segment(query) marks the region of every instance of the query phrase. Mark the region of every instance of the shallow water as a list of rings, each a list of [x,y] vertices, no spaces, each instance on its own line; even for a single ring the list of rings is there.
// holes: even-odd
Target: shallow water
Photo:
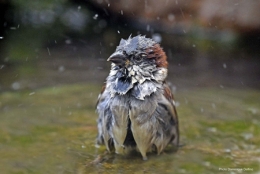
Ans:
[[[160,157],[152,153],[148,154],[148,161],[143,161],[139,153],[133,153],[127,156],[123,156],[106,153],[105,147],[95,148],[95,137],[97,132],[96,123],[95,103],[100,88],[100,84],[76,84],[57,87],[47,87],[40,89],[0,93],[0,145],[0,167],[2,173],[127,173],[225,173],[236,173],[240,170],[248,170],[247,173],[260,173],[259,161],[260,151],[260,118],[260,91],[251,89],[217,88],[197,88],[177,90],[175,95],[179,106],[177,108],[179,116],[182,147],[175,153],[170,146]]]

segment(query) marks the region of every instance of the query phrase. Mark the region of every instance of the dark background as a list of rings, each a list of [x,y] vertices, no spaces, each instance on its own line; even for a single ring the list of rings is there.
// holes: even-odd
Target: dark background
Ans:
[[[12,0],[14,1],[0,0],[0,90],[10,90],[31,89],[62,84],[84,82],[93,82],[102,83],[108,71],[109,65],[105,60],[113,51],[121,38],[128,38],[130,34],[134,35],[141,34],[153,38],[161,43],[168,57],[170,63],[169,72],[169,80],[181,88],[197,86],[231,87],[240,88],[250,87],[259,89],[260,85],[259,52],[260,34],[260,1],[228,0],[215,1],[211,0],[166,0],[158,2],[154,0],[150,1],[128,1],[86,0],[26,1]]]

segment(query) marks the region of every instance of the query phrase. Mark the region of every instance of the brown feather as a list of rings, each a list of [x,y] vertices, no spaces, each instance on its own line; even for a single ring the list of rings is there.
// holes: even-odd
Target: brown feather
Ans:
[[[164,84],[164,95],[171,103],[174,99],[174,97],[170,89],[170,87],[166,84]]]
[[[174,111],[173,117],[177,124],[177,134],[178,136],[175,138],[178,138],[174,140],[175,142],[175,145],[179,146],[177,145],[179,145],[179,129],[178,116],[176,108],[175,103],[174,97],[171,91],[169,86],[165,83],[164,84],[164,94],[163,94],[168,101],[172,104],[173,108],[173,113]],[[173,143],[174,145],[174,142],[172,142]]]
[[[100,99],[101,94],[102,95],[106,88],[106,84],[104,85],[103,85],[100,93],[98,99],[96,103],[95,108],[97,108],[98,103],[99,105]]]
[[[157,67],[162,67],[167,68],[168,66],[167,57],[165,53],[162,48],[161,48],[159,44],[155,44],[153,47],[146,50],[147,56],[147,58],[152,58],[156,60],[156,63]]]

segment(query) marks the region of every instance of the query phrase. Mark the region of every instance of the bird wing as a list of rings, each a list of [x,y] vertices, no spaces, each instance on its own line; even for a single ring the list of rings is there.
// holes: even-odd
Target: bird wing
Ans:
[[[100,102],[102,98],[102,94],[103,94],[106,88],[106,84],[102,86],[102,89],[99,95],[97,100],[95,108],[96,107],[97,109],[97,107]]]
[[[99,96],[96,104],[96,108],[99,116],[98,119],[98,129],[97,144],[105,144],[108,151],[111,151],[113,148],[113,143],[110,131],[111,132],[110,128],[112,123],[112,114],[110,108],[108,107],[109,97],[106,92],[106,85],[104,85]]]
[[[178,146],[179,142],[179,127],[178,118],[175,102],[174,97],[169,86],[165,83],[163,85],[163,91],[164,91],[163,95],[167,101],[166,103],[163,102],[167,107],[171,116],[172,116],[173,120],[175,124],[177,137],[174,138],[172,142],[174,144],[177,146]],[[169,104],[170,102],[170,106]]]

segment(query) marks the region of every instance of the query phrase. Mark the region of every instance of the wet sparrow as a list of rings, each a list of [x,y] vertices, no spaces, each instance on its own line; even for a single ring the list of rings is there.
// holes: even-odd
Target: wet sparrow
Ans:
[[[178,146],[179,142],[179,136],[178,119],[172,93],[165,81],[167,74],[167,58],[163,50],[160,45],[151,39],[139,35],[133,38],[129,37],[127,40],[121,39],[120,43],[116,50],[107,60],[112,62],[110,72],[105,85],[98,99],[97,106],[97,111],[99,115],[98,122],[98,131],[97,144],[104,144],[109,152],[114,149],[116,153],[122,153],[132,147],[136,147],[140,152],[145,161],[147,158],[146,153],[151,150],[155,149],[159,155],[169,143]]]

